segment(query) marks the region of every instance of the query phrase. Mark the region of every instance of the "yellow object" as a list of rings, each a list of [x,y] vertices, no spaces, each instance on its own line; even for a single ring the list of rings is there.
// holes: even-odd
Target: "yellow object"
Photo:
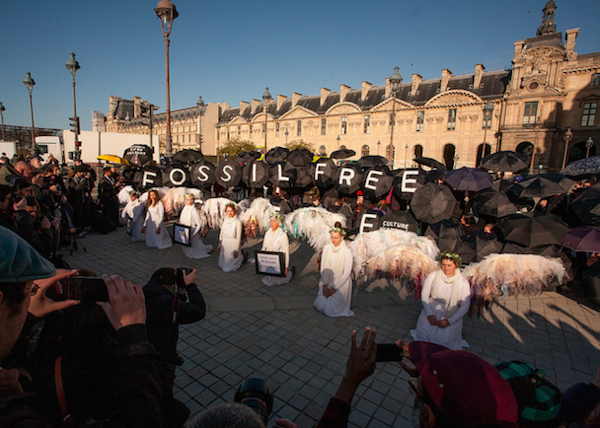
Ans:
[[[98,160],[103,160],[112,163],[114,163],[126,165],[130,165],[129,161],[116,155],[104,154],[97,157]]]

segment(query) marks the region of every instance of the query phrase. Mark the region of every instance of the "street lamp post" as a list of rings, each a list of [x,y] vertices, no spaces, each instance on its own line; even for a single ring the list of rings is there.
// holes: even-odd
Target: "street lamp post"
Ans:
[[[217,161],[218,163],[219,155],[219,151],[220,133],[220,123],[217,122],[216,126],[215,124],[215,128],[217,133],[216,139],[217,137],[217,149],[216,151]]]
[[[263,101],[263,111],[265,115],[265,119],[264,140],[264,150],[266,154],[268,150],[267,145],[267,131],[268,111],[268,107],[271,101],[272,101],[272,97],[269,91],[269,87],[266,87],[264,93],[262,97]],[[286,147],[287,145],[287,134],[286,136]]]
[[[339,134],[338,135],[336,139],[337,141],[337,150],[339,150],[340,146],[340,144],[341,138]]]
[[[568,153],[568,148],[569,144],[573,137],[573,133],[569,127],[564,136],[565,145],[562,164],[562,169],[564,169],[566,165]]]
[[[80,132],[79,125],[79,121],[77,116],[76,107],[76,84],[75,77],[80,66],[78,62],[75,58],[75,53],[71,52],[69,60],[66,62],[65,66],[69,71],[72,78],[73,104],[74,113],[73,118],[73,125],[75,153],[76,159],[80,159],[80,144],[78,139]]]
[[[380,155],[380,148],[381,142],[379,139],[377,142],[377,155]]]
[[[407,167],[407,156],[409,145],[407,144],[405,144],[405,151],[404,166],[405,170]]]
[[[484,145],[481,153],[485,153],[485,148],[487,143],[486,139],[487,135],[487,130],[489,126],[490,128],[490,119],[493,112],[493,106],[491,102],[492,101],[488,101],[484,107],[483,109],[484,123],[485,124],[484,129]]]
[[[2,141],[5,141],[5,135],[4,120],[3,115],[5,110],[6,110],[1,101],[0,103],[0,111],[2,130]]]
[[[395,113],[396,101],[397,92],[403,79],[399,72],[399,67],[395,66],[394,69],[394,73],[390,76],[389,80],[391,85],[391,90],[393,97],[393,105],[391,121],[390,146],[390,153],[395,153],[393,142],[395,122],[396,121],[395,117]],[[392,163],[395,159],[391,159]]]
[[[23,81],[23,82],[27,88],[29,95],[30,108],[32,128],[31,131],[31,155],[35,154],[35,133],[34,118],[33,111],[32,96],[32,92],[35,82],[31,76],[31,72],[27,72],[26,78]]]
[[[538,116],[536,119],[535,127],[534,132],[535,130],[535,140],[534,149],[532,153],[532,156],[530,164],[530,171],[533,173],[535,165],[535,155],[538,151],[538,135],[541,125],[541,118]]]
[[[170,36],[173,21],[179,15],[174,4],[169,0],[160,0],[155,10],[155,11],[161,22],[161,26],[164,38],[166,58],[166,126],[165,149],[167,159],[171,159],[173,155],[172,148],[171,122],[170,115],[170,92],[169,61],[169,34]]]
[[[586,158],[590,157],[589,156],[590,150],[594,143],[593,139],[590,137],[589,137],[585,144],[587,150],[586,151]]]
[[[285,131],[285,135],[286,147],[288,144],[288,140],[289,132],[287,127]]]
[[[196,104],[198,108],[198,113],[197,134],[197,140],[198,150],[202,152],[202,146],[201,125],[201,120],[202,106],[204,106],[205,105],[201,96],[199,96],[197,101]]]

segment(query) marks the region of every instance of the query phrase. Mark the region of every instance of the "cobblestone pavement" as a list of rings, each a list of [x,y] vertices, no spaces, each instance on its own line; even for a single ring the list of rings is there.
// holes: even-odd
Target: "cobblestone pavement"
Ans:
[[[87,248],[87,254],[82,248],[66,258],[73,268],[89,268],[99,273],[116,273],[143,285],[155,269],[165,266],[189,266],[198,269],[198,284],[208,304],[208,312],[204,321],[181,327],[179,350],[186,362],[178,369],[175,396],[192,408],[192,414],[212,404],[233,401],[234,393],[243,379],[250,377],[265,378],[276,399],[269,427],[276,417],[288,418],[303,428],[314,427],[343,375],[353,329],[361,330],[368,326],[376,328],[378,343],[392,342],[399,338],[410,340],[410,329],[415,327],[421,304],[410,295],[404,298],[384,280],[362,285],[355,291],[352,308],[357,316],[350,318],[329,318],[317,312],[312,305],[317,292],[316,253],[305,243],[291,243],[291,263],[298,271],[290,284],[268,288],[255,273],[253,264],[245,264],[237,272],[225,274],[218,268],[216,255],[200,260],[187,260],[178,245],[166,250],[149,249],[142,243],[130,243],[124,227],[108,235],[89,235],[79,241]],[[592,380],[600,361],[600,317],[596,308],[580,298],[568,298],[553,291],[534,298],[511,298],[496,305],[483,318],[465,319],[463,336],[470,344],[470,350],[492,363],[503,360],[523,360],[545,370],[548,379],[563,389],[576,382]],[[407,385],[407,376],[396,363],[379,363],[374,374],[361,385],[354,399],[349,424],[354,427],[410,427],[413,396]],[[247,250],[259,249],[261,240],[254,240],[244,245]],[[206,240],[216,247],[218,234],[212,230]]]

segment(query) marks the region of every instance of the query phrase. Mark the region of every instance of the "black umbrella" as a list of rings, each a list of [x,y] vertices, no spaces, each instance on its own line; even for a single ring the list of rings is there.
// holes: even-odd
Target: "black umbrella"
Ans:
[[[350,195],[354,194],[361,188],[362,176],[362,168],[355,164],[350,164],[339,167],[339,176],[338,183],[337,187],[339,192],[343,194]]]
[[[571,177],[575,177],[588,176],[600,174],[600,156],[595,156],[593,157],[585,158],[571,163],[561,171],[561,174]]]
[[[490,174],[478,168],[474,168],[462,167],[461,169],[448,171],[445,181],[457,190],[470,191],[474,191],[476,192],[491,187],[493,180]]]
[[[410,207],[417,219],[423,222],[431,224],[450,218],[453,214],[456,202],[451,190],[447,186],[434,183],[428,183],[416,191],[410,203]]]
[[[560,245],[578,252],[591,252],[595,253],[600,252],[600,228],[596,226],[589,226],[580,226],[572,229],[564,236],[560,242]]]
[[[458,254],[462,257],[463,263],[469,263],[473,261],[479,262],[484,258],[491,254],[500,253],[502,249],[502,243],[497,240],[496,234],[490,234],[483,231],[478,231],[461,237],[458,241],[455,247],[454,252]]]
[[[192,185],[196,187],[207,189],[211,187],[216,182],[215,177],[216,169],[215,165],[205,160],[194,164],[190,167],[191,179]]]
[[[446,177],[449,171],[446,169],[434,169],[427,172],[425,172],[425,182],[435,182],[442,178]]]
[[[418,223],[413,214],[409,211],[404,211],[392,210],[379,219],[379,224],[380,228],[391,229],[397,229],[406,231],[417,232],[418,228]]]
[[[284,171],[284,175],[289,176],[295,175],[296,177],[294,184],[294,187],[300,188],[304,188],[309,186],[313,187],[315,183],[314,178],[310,164],[303,166],[297,166],[290,163],[288,157],[288,162],[285,163]]]
[[[369,199],[379,200],[390,192],[394,181],[394,178],[388,167],[384,165],[378,165],[364,172],[362,188],[364,196]]]
[[[271,165],[280,162],[284,162],[287,158],[289,154],[289,150],[287,148],[279,147],[275,147],[267,152],[265,156],[266,162]]]
[[[247,151],[249,152],[244,152],[237,155],[236,160],[241,163],[248,164],[257,159],[261,157],[261,153],[260,153],[256,151]]]
[[[226,161],[219,163],[217,167],[216,166],[215,177],[216,183],[225,188],[233,187],[237,186],[240,182],[242,178],[242,170],[239,164],[232,160],[226,160]]]
[[[292,150],[289,154],[287,158],[288,163],[298,167],[306,166],[311,164],[314,156],[309,150],[304,148]]]
[[[363,168],[369,168],[377,166],[386,165],[388,164],[388,160],[385,158],[381,156],[375,155],[370,155],[368,156],[364,156],[359,159],[357,163]]]
[[[297,177],[297,171],[295,168],[289,169],[284,171],[286,164],[285,162],[278,162],[270,165],[269,177],[269,181],[276,187],[287,189],[294,187],[295,182]]]
[[[506,218],[506,221],[499,225],[504,233],[504,240],[531,247],[554,244],[558,243],[569,231],[568,226],[556,215],[533,212],[524,214],[514,214]]]
[[[399,169],[393,171],[394,178],[393,185],[393,192],[396,197],[403,200],[411,200],[416,190],[427,183],[428,173],[420,168],[412,168],[410,169]]]
[[[498,179],[493,181],[491,188],[492,189],[496,191],[505,193],[506,192],[513,187],[515,183],[513,181],[509,180],[502,179]]]
[[[342,148],[344,149],[337,150],[331,153],[330,158],[335,160],[346,159],[356,155],[356,152],[352,150],[346,148]]]
[[[189,187],[191,182],[191,178],[188,170],[186,166],[180,166],[176,165],[171,165],[162,170],[162,180],[164,186],[173,187],[181,187],[179,186]]]
[[[318,161],[311,165],[311,170],[317,186],[324,188],[326,188],[338,183],[339,173],[338,167],[337,167],[332,159],[322,158],[318,160]]]
[[[438,161],[432,158],[424,157],[417,157],[413,159],[413,161],[420,165],[424,165],[434,169],[446,170],[447,169],[445,165]]]
[[[480,168],[488,171],[497,172],[517,172],[529,168],[528,157],[524,154],[511,151],[500,151],[484,157],[481,161]]]
[[[539,174],[541,175],[528,176],[519,182],[514,188],[518,196],[523,197],[534,197],[545,198],[567,192],[574,182],[574,181],[559,174]],[[518,191],[521,187],[522,190]]]
[[[152,166],[148,165],[143,168],[135,172],[134,177],[134,182],[136,189],[145,190],[155,187],[160,187],[163,185],[162,180],[162,168],[156,166]]]
[[[243,168],[243,180],[247,187],[254,189],[261,188],[269,181],[270,173],[269,169],[269,165],[262,161],[258,160],[254,160],[247,165]]]
[[[597,184],[586,189],[571,202],[571,209],[584,224],[600,226],[600,184]]]
[[[369,209],[360,212],[355,221],[354,228],[358,234],[359,233],[369,232],[380,229],[381,224],[381,220],[383,216],[382,212],[378,210]]]
[[[517,207],[511,202],[506,194],[494,190],[490,188],[477,193],[473,198],[472,203],[473,210],[478,216],[485,215],[497,218],[504,217],[513,214],[517,211]]]
[[[510,242],[506,242],[503,247],[501,253],[508,254],[533,254],[534,252],[532,248],[514,243]]]
[[[463,228],[461,224],[455,223],[449,220],[444,220],[431,225],[430,225],[425,232],[425,236],[431,237],[437,244],[440,251],[453,251],[459,239],[463,234]]]
[[[184,149],[176,153],[175,154],[172,159],[174,162],[187,163],[191,163],[200,161],[204,159],[204,158],[201,152],[197,150],[188,149]]]
[[[149,146],[142,144],[134,144],[124,151],[123,158],[127,160],[130,164],[135,165],[142,167],[148,163],[152,161],[153,154],[153,150]]]

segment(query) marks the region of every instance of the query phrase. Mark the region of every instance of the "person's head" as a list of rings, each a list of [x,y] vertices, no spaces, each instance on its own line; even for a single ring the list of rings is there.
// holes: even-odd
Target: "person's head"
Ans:
[[[34,220],[36,219],[40,211],[39,206],[34,196],[28,196],[26,198],[25,196],[26,202],[25,211],[27,211]]]
[[[35,174],[34,170],[30,164],[26,162],[21,160],[16,163],[14,167],[16,171],[20,173],[21,174],[23,178],[30,182],[32,181]]]
[[[139,197],[139,192],[135,190],[131,190],[129,193],[130,200],[133,201],[137,200]]]
[[[211,406],[193,417],[191,421],[188,425],[189,428],[266,428],[260,419],[248,406],[237,403],[225,403],[220,405]]]
[[[440,257],[441,267],[442,270],[446,276],[453,276],[457,268],[460,268],[462,262],[462,258],[458,254],[448,251],[441,253]]]
[[[158,203],[159,199],[158,191],[155,189],[151,189],[148,191],[148,195],[149,205],[152,206],[156,205]]]
[[[270,226],[273,231],[274,231],[281,227],[283,223],[283,219],[280,215],[276,214],[273,214],[270,218]]]
[[[107,166],[103,168],[103,174],[109,177],[112,175],[112,167],[108,166]]]
[[[333,228],[330,229],[330,235],[332,244],[336,247],[340,245],[344,238],[346,234],[346,231],[341,227],[341,223],[340,222],[336,222]]]
[[[236,213],[236,208],[235,204],[232,203],[228,203],[225,208],[225,212],[226,216],[231,218],[235,217]]]
[[[36,169],[40,169],[43,165],[43,159],[38,155],[34,155],[29,159],[29,163],[32,167]]]
[[[433,343],[415,341],[408,345],[410,357],[420,375],[417,381],[411,381],[410,385],[416,395],[413,421],[418,421],[420,427],[470,428],[481,427],[517,427],[518,406],[514,394],[509,384],[500,374],[496,368],[475,354],[464,351],[454,351]]]
[[[358,191],[357,194],[357,204],[360,205],[364,202],[364,196],[362,191]]]
[[[150,279],[150,282],[158,284],[169,287],[170,286],[175,286],[177,283],[177,276],[176,269],[167,267],[163,267],[156,270],[152,275]]]
[[[36,250],[23,239],[8,229],[0,227],[0,363],[8,354],[18,338],[24,324],[28,309],[30,297],[35,288],[33,280],[51,277],[56,273],[54,266],[48,261],[38,254]]]
[[[195,201],[195,195],[191,193],[186,193],[185,196],[185,205],[191,206],[194,205]]]
[[[80,159],[76,159],[74,162],[76,166],[79,166],[83,164],[82,160]]]

